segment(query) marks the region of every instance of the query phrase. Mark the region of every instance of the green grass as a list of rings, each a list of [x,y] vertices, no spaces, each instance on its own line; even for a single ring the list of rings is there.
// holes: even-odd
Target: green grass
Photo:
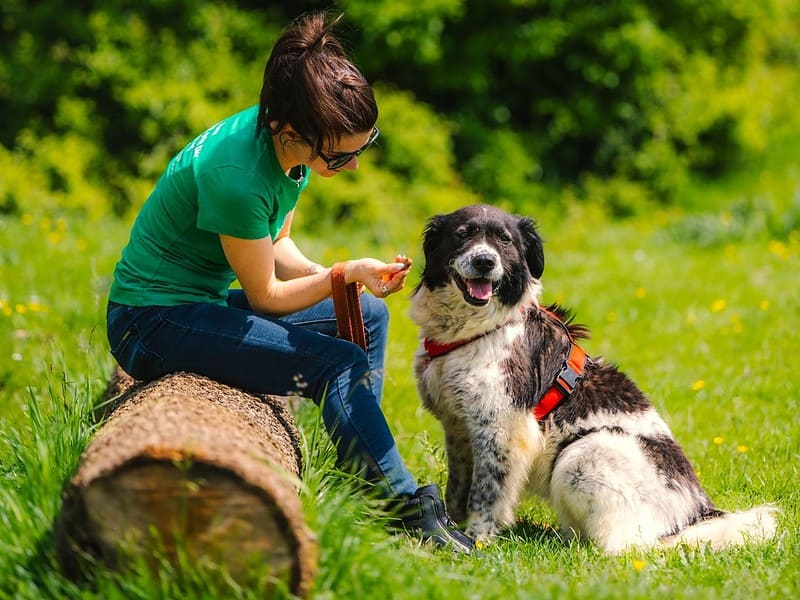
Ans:
[[[800,593],[800,501],[797,490],[800,441],[796,347],[800,318],[800,240],[797,229],[781,225],[798,222],[798,164],[784,154],[779,162],[766,161],[747,178],[688,188],[679,209],[659,210],[622,222],[610,222],[591,204],[575,205],[566,214],[531,206],[546,241],[545,302],[556,301],[572,307],[594,334],[584,347],[620,365],[650,395],[690,457],[711,496],[721,508],[735,509],[772,501],[782,508],[779,537],[771,543],[715,553],[700,550],[634,551],[610,558],[588,545],[564,545],[555,534],[552,510],[536,499],[527,500],[519,510],[520,523],[479,556],[465,557],[430,551],[405,538],[387,534],[370,500],[357,492],[357,483],[333,469],[333,453],[320,427],[316,409],[308,405],[297,415],[305,438],[306,466],[302,498],[307,520],[320,540],[320,562],[314,598],[789,598]],[[97,567],[91,585],[77,585],[63,579],[54,567],[51,525],[60,508],[60,492],[92,430],[88,415],[112,367],[104,336],[104,300],[114,263],[127,235],[128,224],[110,221],[88,223],[74,217],[31,216],[0,218],[0,598],[258,598],[258,590],[241,589],[213,565],[180,573],[165,564],[158,578],[139,568],[122,576]],[[420,481],[446,483],[440,425],[419,406],[411,371],[417,332],[407,316],[408,294],[391,296],[392,326],[384,405],[403,455]],[[309,238],[315,257],[327,260],[364,251],[342,243],[331,249]],[[421,259],[418,241],[400,241],[397,248],[366,249],[381,256],[401,251]]]

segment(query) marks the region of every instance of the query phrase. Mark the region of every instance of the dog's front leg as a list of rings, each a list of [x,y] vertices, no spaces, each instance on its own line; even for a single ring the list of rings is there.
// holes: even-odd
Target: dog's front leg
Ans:
[[[513,520],[513,509],[516,503],[518,491],[508,484],[511,475],[510,452],[507,446],[508,436],[499,430],[487,429],[473,432],[473,472],[468,504],[469,515],[467,533],[477,540],[485,540],[497,534],[501,528]]]
[[[464,523],[468,517],[467,506],[472,480],[473,463],[472,448],[467,432],[454,426],[446,428],[445,439],[448,462],[448,480],[446,490],[446,504],[449,514],[457,523]]]

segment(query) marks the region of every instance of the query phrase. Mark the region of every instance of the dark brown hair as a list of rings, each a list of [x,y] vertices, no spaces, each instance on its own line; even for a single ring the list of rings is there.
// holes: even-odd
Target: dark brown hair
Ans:
[[[283,33],[274,46],[265,67],[257,125],[257,135],[265,128],[274,136],[288,123],[311,147],[315,155],[323,150],[322,143],[336,143],[343,136],[370,131],[377,121],[378,111],[371,86],[348,57],[341,42],[331,32],[341,18],[341,14],[332,19],[326,12],[315,12],[298,17]],[[273,129],[268,125],[271,121],[277,122]]]

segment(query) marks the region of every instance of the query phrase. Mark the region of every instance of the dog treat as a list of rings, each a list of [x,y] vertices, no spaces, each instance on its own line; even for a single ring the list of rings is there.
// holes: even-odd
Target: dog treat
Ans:
[[[406,256],[401,254],[402,255],[398,255],[394,262],[401,262],[405,265],[402,270],[406,270],[411,267],[412,263],[412,259]],[[386,282],[391,281],[392,275],[388,274],[384,274],[381,278],[382,282]]]

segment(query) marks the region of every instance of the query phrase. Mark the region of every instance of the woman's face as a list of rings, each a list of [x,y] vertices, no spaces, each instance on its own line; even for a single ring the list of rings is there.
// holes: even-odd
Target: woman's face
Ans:
[[[306,164],[316,173],[324,177],[331,177],[344,170],[354,170],[358,168],[358,156],[374,142],[379,133],[376,127],[370,131],[344,136],[328,148],[323,144],[324,150],[318,155],[312,158],[311,147],[305,144],[301,145],[298,153],[306,152],[304,156],[298,156],[301,161]]]

